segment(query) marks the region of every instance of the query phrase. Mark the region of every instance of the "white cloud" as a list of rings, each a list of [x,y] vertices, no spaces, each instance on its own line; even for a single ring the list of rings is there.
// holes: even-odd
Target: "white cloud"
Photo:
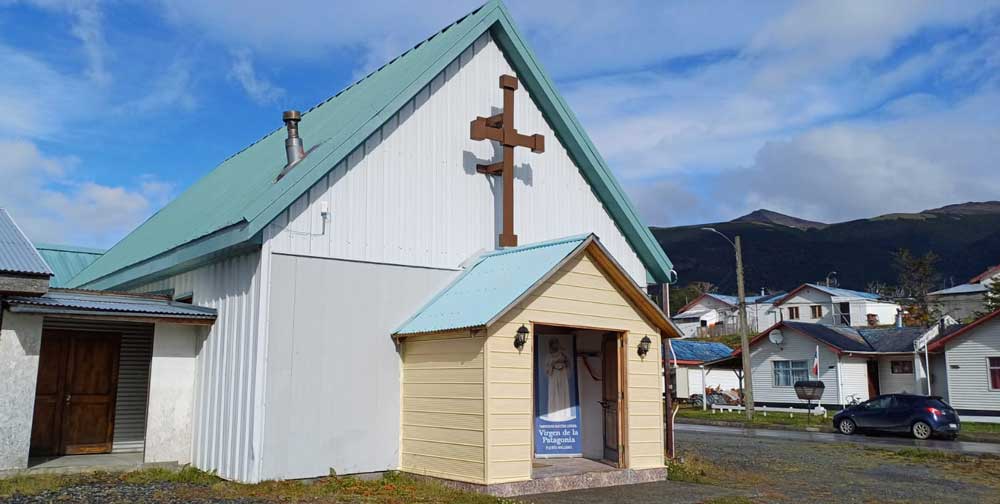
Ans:
[[[105,247],[110,245],[145,219],[164,201],[169,198],[172,187],[150,176],[140,177],[133,187],[102,185],[89,180],[77,178],[78,159],[47,156],[31,141],[0,139],[0,177],[5,181],[0,187],[0,202],[14,217],[32,240],[43,242],[67,243]]]
[[[103,29],[103,14],[101,10],[101,2],[97,0],[28,0],[28,3],[44,9],[69,15],[74,19],[69,31],[80,41],[88,63],[87,76],[95,82],[101,85],[108,85],[112,80],[112,75],[107,68],[108,50]]]
[[[232,62],[229,74],[229,78],[238,82],[253,101],[261,105],[274,103],[285,95],[285,90],[275,85],[268,80],[258,75],[255,69],[251,53],[248,49],[232,51]]]

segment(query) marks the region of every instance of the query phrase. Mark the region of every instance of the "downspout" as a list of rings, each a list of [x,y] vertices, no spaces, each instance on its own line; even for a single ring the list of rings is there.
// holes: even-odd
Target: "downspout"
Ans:
[[[837,377],[839,402],[842,408],[846,405],[845,396],[843,388],[842,371],[842,355],[838,353],[837,358],[837,364],[836,369]]]

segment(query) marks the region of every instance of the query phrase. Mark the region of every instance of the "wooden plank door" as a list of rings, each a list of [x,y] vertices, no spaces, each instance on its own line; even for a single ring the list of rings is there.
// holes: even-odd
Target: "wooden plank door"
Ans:
[[[42,337],[30,450],[31,456],[47,456],[67,454],[107,453],[111,452],[120,342],[120,336],[98,333],[80,333],[65,331],[46,331]]]
[[[614,334],[608,334],[603,336],[602,345],[602,403],[604,419],[603,423],[604,459],[614,463],[621,467],[621,453],[620,418],[621,404],[618,336]]]
[[[120,336],[92,333],[77,333],[70,340],[64,392],[62,445],[64,454],[106,453],[111,452],[117,383]]]
[[[42,337],[41,344],[32,427],[29,455],[34,456],[49,456],[61,454],[62,415],[64,399],[63,391],[68,344],[68,340],[64,334],[45,332]]]

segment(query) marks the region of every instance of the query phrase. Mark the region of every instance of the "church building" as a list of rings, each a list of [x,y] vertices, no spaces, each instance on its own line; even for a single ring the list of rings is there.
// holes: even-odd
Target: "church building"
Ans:
[[[157,445],[157,460],[189,464],[241,483],[399,470],[501,495],[664,479],[669,430],[664,410],[662,341],[680,333],[646,292],[676,281],[671,264],[499,1],[492,0],[310,110],[284,112],[283,125],[224,161],[103,254],[95,254],[62,286],[75,291],[125,292],[201,316],[184,330],[150,329],[151,347],[174,350],[129,361],[146,380],[137,387],[148,412],[136,431],[136,447]],[[30,340],[44,349],[47,340],[95,338],[101,318],[73,325],[73,313],[13,318],[5,311],[0,347]],[[0,445],[0,460],[27,461],[35,442],[30,425],[67,425],[84,420],[71,410],[54,413],[36,407],[18,424],[0,425],[0,439],[23,440]],[[36,382],[67,364],[43,351],[22,365],[17,389],[37,400]],[[127,376],[119,355],[108,355],[94,374],[106,374],[110,385]],[[148,391],[166,389],[175,408],[150,408]],[[95,354],[121,352],[126,344],[93,346]],[[188,379],[165,384],[156,380],[178,376],[168,370],[187,370]],[[47,456],[66,454],[64,443],[49,443]],[[164,374],[149,373],[157,358],[167,359]],[[115,452],[110,440],[89,453]],[[165,460],[160,445],[167,434],[171,450]],[[171,345],[165,340],[182,337],[191,344]],[[114,440],[117,421],[102,435]]]

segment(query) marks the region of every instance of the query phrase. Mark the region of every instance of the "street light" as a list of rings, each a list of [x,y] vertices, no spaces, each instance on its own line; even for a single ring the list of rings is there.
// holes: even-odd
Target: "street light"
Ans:
[[[734,241],[729,239],[726,235],[711,227],[703,227],[702,230],[711,232],[720,236],[733,246],[736,258],[737,282],[740,325],[739,330],[740,334],[744,387],[744,402],[747,419],[752,421],[754,413],[754,409],[749,342],[747,331],[748,325],[747,317],[741,243],[740,236],[736,236]]]
[[[832,271],[827,274],[826,279],[826,287],[830,287],[831,285],[831,277],[839,274],[835,271]]]

